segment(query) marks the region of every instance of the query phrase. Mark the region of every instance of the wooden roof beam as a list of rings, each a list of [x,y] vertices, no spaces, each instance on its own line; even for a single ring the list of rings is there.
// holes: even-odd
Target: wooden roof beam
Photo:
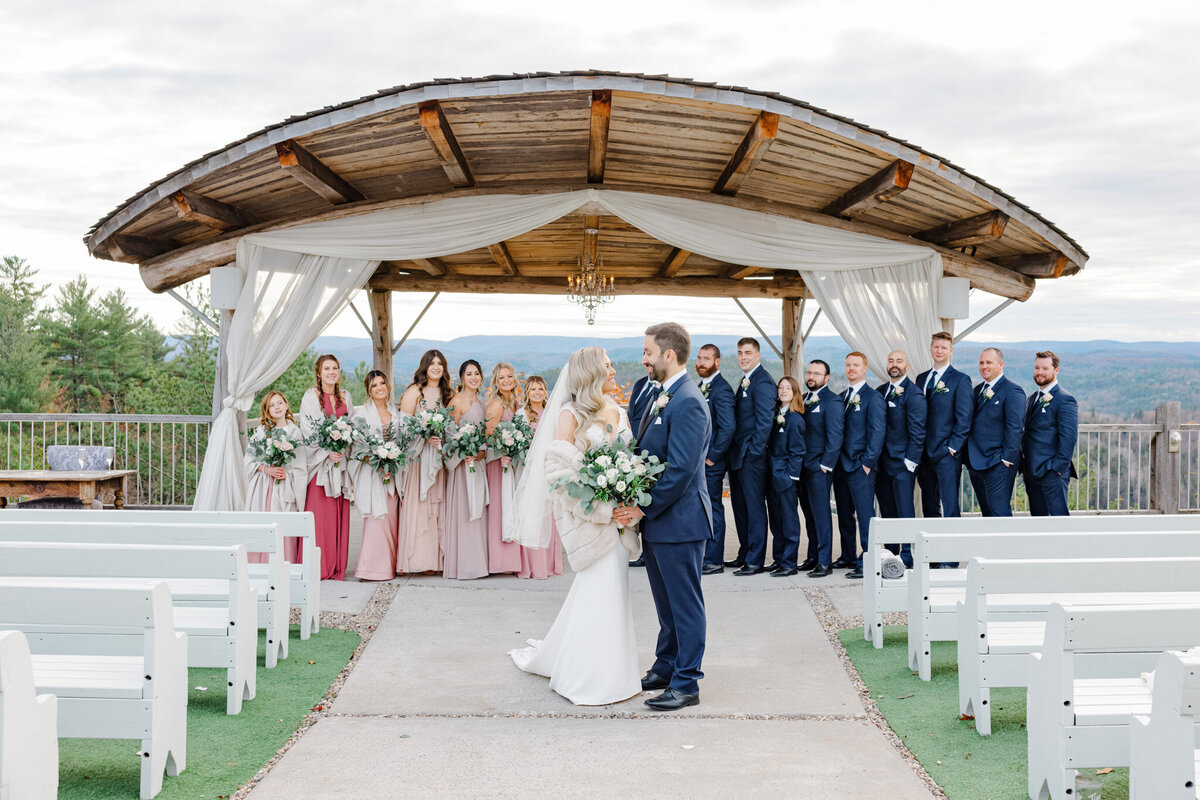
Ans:
[[[221,231],[227,231],[256,224],[258,220],[252,214],[232,205],[185,190],[181,190],[172,195],[172,202],[180,219]]]
[[[805,296],[805,285],[798,276],[763,280],[738,281],[720,278],[646,278],[626,277],[615,281],[614,292],[621,295],[772,298]],[[456,276],[439,278],[413,275],[376,274],[367,284],[373,290],[498,294],[526,294],[566,296],[565,286],[561,282],[540,277],[516,277],[500,278],[493,276]]]
[[[434,148],[449,181],[456,189],[475,186],[475,180],[464,154],[443,111],[439,101],[431,100],[419,103],[420,122],[428,139]]]
[[[672,248],[670,252],[659,269],[658,276],[664,278],[673,278],[679,273],[690,256],[691,252],[677,248]]]
[[[438,259],[434,258],[423,258],[421,259],[412,259],[412,262],[418,267],[431,275],[438,276],[444,276],[453,273],[453,269]]]
[[[283,169],[314,192],[329,202],[336,205],[365,199],[364,195],[314,155],[293,139],[275,144],[280,164]]]
[[[494,261],[500,268],[503,274],[509,276],[519,276],[520,272],[505,243],[503,241],[488,246],[488,249],[491,254]]]
[[[779,114],[763,111],[759,115],[735,151],[712,189],[712,193],[730,196],[735,195],[745,179],[761,160],[776,138],[778,132]]]
[[[1045,252],[1047,253],[1022,254],[999,257],[989,261],[994,264],[1033,278],[1058,278],[1062,276],[1069,262],[1066,256],[1057,252]]]
[[[758,272],[760,268],[751,266],[734,266],[725,272],[724,277],[733,280],[740,280]]]
[[[107,240],[108,251],[112,260],[129,263],[139,263],[144,260],[161,255],[177,248],[179,244],[173,240],[159,237],[149,237],[126,234],[115,234]]]
[[[591,184],[603,183],[611,113],[612,91],[606,89],[592,91],[589,131],[589,148],[587,182]]]
[[[998,210],[994,210],[912,234],[915,238],[952,248],[964,247],[981,244],[1001,238],[1010,217]]]
[[[851,219],[889,200],[908,188],[914,169],[914,164],[901,160],[896,160],[875,174],[844,193],[825,207],[823,213]]]

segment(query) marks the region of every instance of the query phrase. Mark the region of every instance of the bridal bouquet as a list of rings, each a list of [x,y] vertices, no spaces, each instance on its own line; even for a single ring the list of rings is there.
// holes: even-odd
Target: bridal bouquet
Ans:
[[[309,416],[308,420],[314,431],[305,443],[333,453],[344,453],[353,445],[355,438],[355,427],[348,416],[335,417],[323,416],[317,420]]]
[[[466,422],[458,425],[456,431],[443,443],[443,454],[448,457],[456,457],[464,459],[477,457],[480,452],[485,450],[487,446],[486,430],[483,423],[476,423]],[[468,464],[468,470],[473,473],[476,471],[473,461]]]
[[[248,443],[248,448],[252,457],[256,462],[272,467],[286,467],[296,455],[296,449],[299,444],[284,428],[278,427],[273,428],[269,431],[261,425],[251,436]],[[275,484],[281,482],[276,478]]]
[[[502,456],[508,457],[515,463],[522,463],[533,439],[533,431],[527,420],[523,417],[516,417],[512,420],[500,422],[488,440],[488,445],[497,453]]]
[[[651,501],[649,491],[668,465],[646,451],[637,454],[625,443],[620,442],[591,449],[584,453],[582,466],[575,475],[558,479],[554,485],[565,488],[569,496],[579,499],[584,512],[590,514],[597,502],[610,502],[617,506],[626,505],[647,506]]]
[[[384,428],[382,437],[378,437],[365,427],[355,429],[355,435],[362,448],[359,460],[375,469],[381,476],[385,485],[407,464],[407,458],[404,448],[392,437],[392,426],[389,422]]]

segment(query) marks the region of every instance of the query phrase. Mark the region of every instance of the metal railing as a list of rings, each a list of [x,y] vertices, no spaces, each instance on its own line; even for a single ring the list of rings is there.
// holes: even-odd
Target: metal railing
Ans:
[[[5,470],[39,470],[48,468],[45,459],[46,447],[51,445],[106,446],[115,448],[113,468],[135,470],[127,489],[126,504],[143,506],[191,506],[207,444],[211,421],[210,416],[97,414],[7,414],[0,414],[0,454]]]

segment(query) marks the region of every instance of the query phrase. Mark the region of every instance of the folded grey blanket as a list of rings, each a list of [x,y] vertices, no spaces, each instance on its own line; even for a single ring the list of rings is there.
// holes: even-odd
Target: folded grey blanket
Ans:
[[[881,574],[884,579],[897,579],[902,577],[905,572],[905,567],[902,560],[897,556],[886,550],[881,553],[880,558]]]

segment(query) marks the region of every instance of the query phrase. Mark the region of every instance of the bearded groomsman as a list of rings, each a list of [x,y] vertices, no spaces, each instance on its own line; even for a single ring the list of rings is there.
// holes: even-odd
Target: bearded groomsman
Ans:
[[[1043,351],[1036,354],[1033,373],[1039,391],[1030,394],[1026,406],[1021,462],[1031,515],[1036,516],[1068,516],[1067,498],[1070,478],[1077,477],[1072,459],[1078,436],[1078,406],[1074,397],[1064,391],[1058,383],[1060,359],[1053,351]]]
[[[805,435],[806,451],[798,495],[808,537],[807,559],[799,566],[813,578],[829,577],[833,568],[853,568],[854,560],[832,562],[832,519],[830,495],[834,469],[839,461],[843,436],[844,406],[842,398],[828,387],[831,367],[822,360],[812,360],[807,366],[805,374]]]
[[[733,560],[724,562],[724,566],[737,567],[736,576],[754,575],[764,572],[767,524],[766,499],[766,483],[768,467],[767,445],[773,421],[776,393],[775,381],[761,365],[761,355],[758,341],[750,336],[738,340],[737,359],[744,375],[735,391],[735,430],[729,456],[731,501],[739,543],[738,557]]]
[[[926,435],[927,404],[925,398],[912,380],[907,377],[908,365],[906,353],[896,350],[888,354],[887,373],[890,381],[876,388],[886,402],[886,424],[884,442],[875,488],[881,518],[915,518],[914,493],[914,476],[923,452]],[[912,567],[910,545],[906,543],[899,547],[889,544],[889,549],[899,554],[906,566]]]
[[[885,403],[882,396],[868,385],[866,380],[867,358],[863,353],[855,351],[845,357],[845,373],[849,386],[843,393],[845,408],[842,449],[835,472],[834,491],[838,512],[838,523],[841,540],[841,559],[846,560],[856,555],[855,530],[857,518],[858,537],[863,549],[867,546],[870,521],[874,515],[874,488],[877,476],[876,471],[883,447],[886,422]],[[856,556],[854,570],[846,574],[846,578],[859,579],[863,578],[861,554]]]
[[[1003,374],[1004,361],[1002,351],[990,346],[980,353],[979,370],[982,381],[975,389],[975,407],[974,418],[967,444],[967,463],[971,482],[985,517],[1012,517],[1011,503],[1022,439],[1023,419],[1026,398],[1020,386],[1009,380]]]
[[[960,491],[963,451],[973,420],[973,392],[970,377],[952,366],[953,336],[940,330],[932,335],[930,351],[935,366],[918,376],[916,383],[926,397],[927,409],[924,454],[917,469],[917,479],[922,492],[923,517],[960,517]]]
[[[733,389],[720,373],[720,349],[714,344],[705,344],[699,350],[695,364],[696,371],[699,376],[698,387],[707,401],[712,423],[712,433],[705,460],[705,477],[712,510],[714,536],[708,543],[704,557],[703,574],[715,574],[724,572],[723,566],[726,528],[723,499],[723,480],[728,467],[727,452],[732,442],[735,428],[734,406],[735,402]]]

